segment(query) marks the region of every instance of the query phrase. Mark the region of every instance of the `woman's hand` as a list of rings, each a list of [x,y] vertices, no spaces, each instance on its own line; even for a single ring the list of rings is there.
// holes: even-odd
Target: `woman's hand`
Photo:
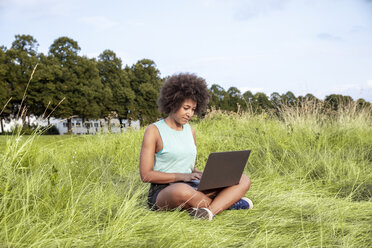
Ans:
[[[193,168],[195,169],[191,172],[196,173],[198,173],[202,175],[203,171],[197,170],[199,169]]]
[[[183,181],[187,182],[195,180],[200,180],[202,175],[202,174],[198,172],[193,172],[195,173],[188,173],[184,174],[184,176]]]

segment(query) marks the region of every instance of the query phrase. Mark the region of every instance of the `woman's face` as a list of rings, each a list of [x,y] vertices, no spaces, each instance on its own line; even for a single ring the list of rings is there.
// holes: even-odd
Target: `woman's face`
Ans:
[[[182,125],[186,124],[193,116],[196,108],[197,104],[194,100],[190,99],[186,99],[181,105],[181,106],[177,111],[170,115],[174,118],[176,122]]]

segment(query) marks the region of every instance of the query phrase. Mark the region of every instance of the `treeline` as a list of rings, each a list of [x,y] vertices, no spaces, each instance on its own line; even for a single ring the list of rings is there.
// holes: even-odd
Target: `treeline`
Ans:
[[[154,121],[161,116],[157,109],[156,101],[162,84],[165,79],[161,77],[154,61],[147,59],[140,60],[131,66],[124,65],[121,59],[112,50],[105,50],[96,59],[78,55],[81,50],[76,40],[66,37],[60,37],[52,43],[47,54],[37,53],[38,43],[36,39],[30,35],[16,35],[9,49],[4,46],[0,46],[0,112],[1,132],[3,132],[3,122],[20,116],[24,122],[32,115],[38,117],[49,117],[51,112],[53,117],[60,118],[67,118],[69,131],[72,127],[70,116],[77,116],[86,119],[110,118],[115,117],[130,120],[140,120],[141,125],[145,125]],[[216,84],[210,86],[211,97],[209,107],[229,111],[244,111],[249,109],[258,113],[264,111],[275,111],[284,106],[294,106],[307,101],[323,101],[310,94],[297,97],[290,91],[284,94],[273,93],[269,96],[263,93],[252,94],[249,90],[243,94],[235,87],[231,87],[227,90]],[[329,108],[337,110],[339,104],[354,102],[350,96],[330,95],[324,100]],[[371,105],[363,99],[358,99],[356,103],[362,107]],[[28,83],[32,74],[32,81]]]
[[[105,50],[97,58],[92,59],[79,55],[80,47],[76,41],[67,37],[61,37],[55,40],[49,49],[49,54],[37,53],[38,43],[31,35],[16,35],[9,50],[3,45],[0,49],[0,109],[6,105],[0,117],[1,122],[20,116],[26,121],[27,117],[33,115],[37,117],[47,116],[52,112],[52,116],[58,118],[68,118],[72,116],[78,116],[84,119],[96,119],[110,116],[130,120],[140,120],[141,124],[147,124],[157,119],[161,115],[157,110],[156,102],[163,80],[153,60],[144,59],[131,66],[124,66],[120,58],[111,50]],[[36,65],[38,65],[33,75],[32,82],[28,85],[29,80]],[[71,119],[67,119],[69,130],[72,128]],[[27,93],[23,102],[24,92],[27,87]]]
[[[236,87],[230,87],[226,92],[220,85],[215,84],[210,87],[211,98],[210,105],[217,109],[225,110],[234,112],[241,111],[250,111],[255,113],[268,112],[278,115],[283,108],[298,107],[304,106],[309,103],[313,104],[322,109],[323,112],[337,111],[342,107],[354,104],[357,109],[366,108],[370,107],[372,104],[360,98],[354,101],[352,97],[338,94],[333,94],[326,96],[324,100],[319,99],[309,93],[304,96],[300,96],[296,97],[291,91],[281,94],[274,92],[268,96],[264,93],[260,92],[253,94],[250,90],[242,94]]]

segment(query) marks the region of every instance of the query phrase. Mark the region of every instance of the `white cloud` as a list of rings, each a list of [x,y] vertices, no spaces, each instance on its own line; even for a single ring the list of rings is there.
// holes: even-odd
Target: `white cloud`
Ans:
[[[336,87],[338,88],[333,88],[332,91],[335,92],[346,92],[352,90],[358,90],[362,89],[362,85],[352,84],[343,84],[345,85],[340,85]]]
[[[362,98],[368,101],[372,101],[372,80],[368,80],[366,83],[362,84],[345,84],[337,86],[328,90],[324,90],[320,92],[318,92],[321,97],[322,98],[323,98],[328,95],[335,94],[347,95],[352,97],[355,100],[359,98]]]
[[[146,25],[146,23],[142,21],[138,21],[130,20],[129,22],[128,20],[128,25],[136,27],[145,27]]]
[[[243,63],[254,62],[263,61],[269,58],[270,58],[270,56],[264,55],[253,55],[251,56],[218,56],[204,57],[196,59],[193,63],[198,64],[212,64],[235,63]]]
[[[333,35],[334,34],[326,33],[320,33],[316,36],[320,39],[323,40],[327,40],[334,41],[341,40],[341,37]]]
[[[70,16],[71,12],[74,8],[74,5],[68,2],[69,0],[62,1],[54,0],[10,0],[8,1],[0,0],[0,10],[3,16],[10,20],[13,18],[17,19],[34,18],[32,19],[50,18],[65,17]]]
[[[352,26],[352,27],[349,32],[352,33],[356,33],[363,32],[367,30],[366,28],[360,25],[356,25]]]
[[[82,21],[82,22],[93,26],[95,28],[101,30],[106,30],[111,28],[117,25],[118,23],[107,18],[108,17],[100,16],[92,16],[90,17],[84,17],[79,20]]]
[[[204,6],[206,7],[210,7],[214,2],[214,0],[204,0],[202,1],[201,1]]]
[[[267,12],[282,10],[285,6],[287,4],[288,0],[266,0],[256,1],[253,0],[249,1],[239,1],[240,3],[237,7],[237,9],[235,13],[235,18],[238,20],[246,20],[265,14],[269,13]]]
[[[24,7],[35,6],[49,5],[54,4],[60,1],[56,0],[11,0],[6,2],[8,3],[6,4],[12,4]],[[0,2],[2,2],[1,0]],[[5,4],[5,1],[4,2]]]
[[[365,84],[346,84],[338,86],[336,87],[338,88],[334,88],[330,91],[335,92],[346,93],[352,91],[357,91],[370,90],[368,89],[372,88],[372,80],[368,80]]]

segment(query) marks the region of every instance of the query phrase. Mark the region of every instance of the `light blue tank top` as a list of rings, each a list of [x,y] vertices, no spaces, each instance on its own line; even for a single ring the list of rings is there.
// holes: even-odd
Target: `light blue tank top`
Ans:
[[[169,173],[190,173],[193,171],[195,163],[197,153],[190,125],[188,124],[183,125],[183,131],[178,131],[173,129],[166,124],[164,120],[161,120],[153,124],[158,128],[162,140],[163,146],[162,150],[155,154],[154,171],[157,171]]]

